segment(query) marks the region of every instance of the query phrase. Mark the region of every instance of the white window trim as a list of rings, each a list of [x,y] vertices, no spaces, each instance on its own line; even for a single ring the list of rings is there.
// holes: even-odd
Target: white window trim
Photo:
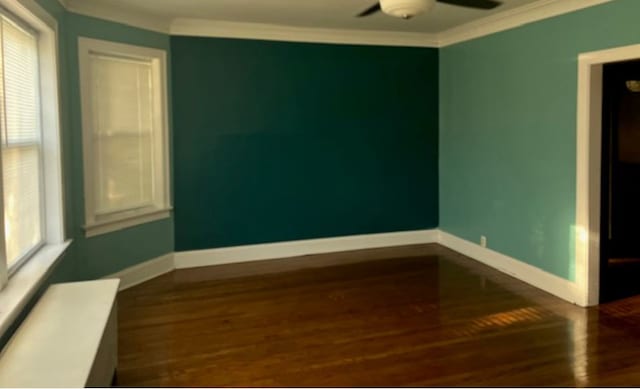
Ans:
[[[80,82],[82,101],[82,111],[85,209],[85,236],[90,237],[170,217],[172,209],[171,204],[169,154],[168,108],[167,97],[167,53],[163,50],[94,39],[83,37],[78,37],[78,50],[80,69]],[[150,59],[157,65],[159,73],[155,80],[159,89],[161,109],[160,128],[163,158],[162,174],[163,178],[163,205],[159,207],[155,206],[114,214],[110,217],[98,220],[94,203],[94,185],[92,173],[93,160],[90,151],[93,140],[92,115],[90,93],[90,71],[89,60],[91,52],[95,52]]]
[[[29,25],[38,32],[42,121],[42,138],[45,198],[45,244],[30,257],[8,280],[0,291],[0,337],[4,334],[48,277],[71,243],[70,239],[65,242],[64,223],[64,206],[63,175],[61,157],[61,142],[59,106],[58,29],[57,21],[50,15],[34,0],[0,0],[0,5]],[[6,263],[0,262],[0,278],[8,278]]]
[[[51,274],[55,266],[64,255],[72,241],[67,241],[59,244],[48,244],[44,246],[24,264],[18,270],[11,278],[6,286],[0,293],[0,336],[2,336],[13,323],[35,294],[45,281]]]

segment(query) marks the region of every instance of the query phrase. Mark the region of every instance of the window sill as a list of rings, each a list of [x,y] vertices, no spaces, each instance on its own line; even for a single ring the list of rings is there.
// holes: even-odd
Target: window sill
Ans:
[[[9,280],[5,288],[0,291],[0,336],[4,335],[7,330],[12,324],[36,292],[43,284],[46,280],[59,260],[64,254],[71,243],[71,240],[58,244],[48,244],[44,246],[30,259],[22,266],[18,270]]]
[[[87,238],[112,232],[131,227],[163,219],[169,218],[171,215],[172,207],[160,209],[142,214],[134,215],[128,217],[115,220],[100,222],[85,226],[85,235]]]

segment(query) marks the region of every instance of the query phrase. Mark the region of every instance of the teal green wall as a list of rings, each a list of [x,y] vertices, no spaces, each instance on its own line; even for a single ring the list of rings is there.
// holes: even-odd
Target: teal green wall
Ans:
[[[187,37],[172,37],[175,132],[175,210],[177,251],[281,241],[432,228],[438,225],[437,153],[438,135],[438,54],[436,49],[312,44]]]
[[[582,52],[640,43],[639,0],[620,0],[437,50],[429,49],[310,44],[175,37],[66,12],[56,0],[36,0],[59,22],[59,42],[62,136],[67,236],[74,241],[48,282],[72,281],[100,277],[175,250],[185,250],[276,241],[437,227],[474,242],[486,234],[489,247],[567,279],[574,280],[575,158],[577,55]],[[87,239],[83,236],[84,209],[77,43],[79,35],[168,50],[173,61],[175,132],[175,232],[173,218]],[[2,346],[11,331],[0,338]]]
[[[574,280],[574,223],[575,219],[577,60],[578,53],[640,43],[640,0],[618,0],[613,2],[444,48],[440,52],[440,226],[443,230],[478,243],[481,235],[487,235],[488,247],[570,280]]]

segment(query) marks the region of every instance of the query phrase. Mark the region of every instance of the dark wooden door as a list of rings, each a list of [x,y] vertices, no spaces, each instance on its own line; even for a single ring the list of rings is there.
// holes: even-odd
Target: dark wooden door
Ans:
[[[602,258],[602,285],[601,292],[603,301],[616,299],[640,293],[640,60],[606,65],[604,66],[603,115],[602,214],[601,236]]]

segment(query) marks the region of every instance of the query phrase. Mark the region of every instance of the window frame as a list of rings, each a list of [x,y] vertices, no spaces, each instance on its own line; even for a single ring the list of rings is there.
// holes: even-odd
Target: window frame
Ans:
[[[62,162],[62,153],[60,105],[60,76],[58,62],[58,25],[56,20],[33,0],[0,0],[0,12],[13,23],[34,35],[37,39],[38,51],[38,77],[40,108],[39,116],[41,136],[39,155],[41,172],[41,184],[40,191],[42,207],[41,242],[24,255],[9,268],[7,263],[4,224],[4,198],[0,195],[0,303],[6,310],[0,310],[0,336],[11,319],[45,278],[69,246],[70,241],[65,241],[64,200]],[[0,192],[4,189],[0,178]],[[2,162],[0,158],[0,173]]]
[[[84,168],[85,236],[90,237],[170,217],[171,213],[169,134],[167,64],[167,54],[165,50],[82,37],[78,37],[78,44],[82,121],[83,155]],[[95,191],[93,147],[94,140],[91,86],[91,69],[90,60],[92,54],[120,57],[151,61],[154,87],[154,107],[160,111],[154,115],[154,130],[160,138],[159,142],[160,162],[153,161],[156,171],[154,182],[161,181],[156,187],[162,192],[157,195],[158,199],[151,206],[107,213],[98,212],[95,202]]]
[[[38,156],[39,173],[38,182],[39,180],[40,202],[39,208],[40,218],[40,224],[39,228],[40,238],[39,242],[25,252],[10,266],[8,264],[9,258],[6,258],[6,240],[4,228],[4,203],[0,204],[2,228],[2,238],[3,242],[2,251],[5,255],[4,260],[8,278],[17,272],[21,266],[38,252],[46,243],[47,238],[46,223],[47,216],[46,207],[46,201],[47,189],[45,185],[44,156],[45,151],[43,143],[44,137],[44,130],[42,109],[43,111],[42,85],[41,81],[42,75],[41,64],[40,33],[27,23],[10,11],[0,7],[0,18],[3,17],[7,19],[9,23],[13,23],[16,27],[31,35],[36,41],[38,56],[37,62],[38,90],[38,101],[39,115],[37,119],[38,123],[39,137],[39,142],[21,142],[16,144],[0,145],[0,174],[4,175],[4,168],[2,155],[5,151],[23,148],[36,148]],[[0,177],[0,195],[4,201],[4,197],[1,192],[4,190],[4,180]],[[0,87],[5,88],[4,80],[0,83]],[[0,45],[0,50],[4,49],[1,44]],[[2,69],[4,72],[4,65]]]

